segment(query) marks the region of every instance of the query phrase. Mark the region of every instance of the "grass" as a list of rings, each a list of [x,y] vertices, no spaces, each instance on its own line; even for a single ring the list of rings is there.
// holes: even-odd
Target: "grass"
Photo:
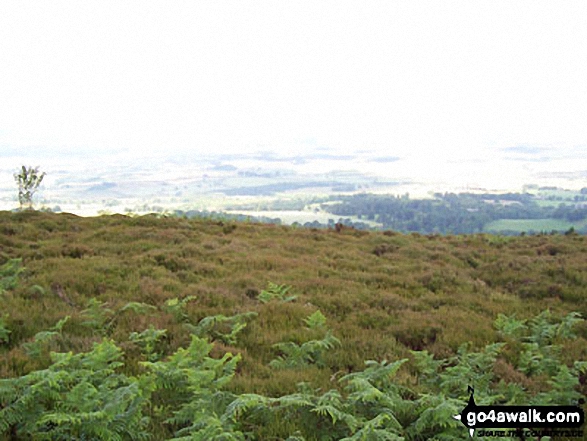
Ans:
[[[23,353],[23,344],[30,343],[37,332],[53,327],[58,321],[69,315],[60,337],[51,342],[50,350],[86,351],[106,334],[122,345],[134,347],[128,336],[150,327],[168,330],[158,349],[167,354],[189,343],[190,335],[182,320],[195,325],[204,317],[221,314],[227,317],[246,312],[258,313],[238,335],[236,343],[216,342],[217,355],[227,350],[243,355],[231,388],[239,392],[255,392],[274,396],[294,392],[296,382],[307,381],[328,391],[332,374],[361,370],[365,360],[396,360],[410,356],[410,350],[426,349],[440,357],[452,354],[465,341],[478,348],[497,339],[492,324],[499,313],[526,318],[548,308],[558,317],[575,310],[587,317],[587,274],[583,265],[587,244],[585,236],[570,235],[506,237],[483,234],[466,236],[408,235],[386,232],[315,230],[269,225],[172,218],[109,216],[82,218],[68,214],[0,212],[0,266],[11,259],[21,259],[24,270],[19,276],[17,286],[0,295],[0,306],[10,341],[0,344],[0,377],[19,376],[48,364],[48,354],[30,361]],[[325,356],[324,367],[298,371],[273,371],[267,364],[279,355],[273,344],[289,341],[299,344],[308,341],[303,320],[318,310],[325,315],[329,327],[341,343]],[[257,298],[269,282],[293,286],[287,294],[297,296],[293,302],[262,302]],[[94,298],[112,312],[107,329],[88,326],[88,303]],[[585,360],[587,355],[587,328],[579,329],[581,339],[564,353],[569,360]],[[185,320],[165,306],[175,299],[182,300],[194,296],[182,305]],[[130,302],[140,302],[157,308],[143,307],[149,314],[122,308]],[[137,369],[130,357],[128,370]]]
[[[586,221],[572,222],[556,219],[501,219],[488,223],[484,228],[486,232],[512,231],[519,232],[528,232],[532,231],[537,232],[549,232],[554,230],[559,231],[568,231],[571,227],[582,228],[587,223]]]

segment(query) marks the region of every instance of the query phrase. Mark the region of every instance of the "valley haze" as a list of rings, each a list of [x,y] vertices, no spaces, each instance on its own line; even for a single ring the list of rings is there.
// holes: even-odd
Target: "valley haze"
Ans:
[[[276,200],[308,200],[308,211],[321,210],[311,200],[337,194],[370,193],[429,198],[436,193],[494,193],[523,192],[531,186],[564,188],[576,191],[587,186],[587,106],[586,11],[584,0],[559,2],[535,0],[369,2],[368,6],[349,1],[243,2],[230,0],[208,3],[188,1],[76,2],[69,0],[19,2],[0,1],[0,61],[0,119],[0,210],[18,206],[12,174],[22,166],[39,166],[48,173],[36,198],[37,206],[86,215],[177,210],[220,210]]]
[[[307,199],[342,194],[367,193],[401,195],[409,194],[411,198],[429,198],[435,193],[488,193],[525,192],[528,186],[555,187],[576,190],[587,186],[587,161],[581,148],[561,150],[518,146],[499,150],[498,154],[478,155],[474,158],[425,157],[385,155],[378,151],[361,150],[339,153],[333,149],[324,148],[296,151],[263,150],[247,153],[177,152],[148,153],[141,157],[130,151],[107,151],[102,154],[80,151],[52,154],[49,149],[33,148],[25,152],[6,150],[0,153],[2,164],[0,171],[0,209],[11,210],[18,206],[16,186],[12,175],[23,165],[39,166],[47,175],[35,197],[36,206],[87,216],[109,213],[150,212],[154,206],[160,211],[187,210],[223,211],[237,204],[285,199]],[[325,220],[328,216],[299,212],[299,219],[291,212],[283,222],[304,221],[311,219]]]

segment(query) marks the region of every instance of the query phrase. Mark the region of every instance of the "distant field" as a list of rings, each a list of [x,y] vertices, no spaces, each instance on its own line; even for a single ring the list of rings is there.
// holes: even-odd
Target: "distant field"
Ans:
[[[226,212],[230,214],[241,214],[253,217],[262,217],[277,218],[281,219],[282,223],[290,225],[296,222],[303,224],[307,222],[312,222],[317,221],[326,225],[330,218],[336,222],[342,217],[351,219],[354,222],[363,222],[372,226],[382,226],[379,223],[366,220],[362,220],[355,216],[339,216],[334,214],[323,212],[301,211],[292,210],[274,211],[252,211],[232,210]]]
[[[500,219],[502,220],[493,221],[487,224],[484,229],[485,232],[514,231],[522,232],[533,231],[538,231],[567,230],[573,226],[576,228],[585,226],[585,221],[574,223],[556,219]]]
[[[563,199],[571,199],[576,196],[580,196],[582,194],[578,191],[571,190],[565,189],[560,188],[555,190],[538,190],[535,194],[540,197],[559,197]]]
[[[558,200],[536,200],[536,203],[541,207],[557,207],[562,203],[570,204],[569,203],[571,202],[567,200],[562,201]]]
[[[531,191],[530,193],[534,194],[537,198],[541,198],[536,200],[537,204],[541,206],[557,206],[563,203],[567,204],[574,203],[574,198],[577,196],[582,197],[583,195],[578,191],[563,189],[559,189],[555,190],[549,190]],[[557,198],[553,200],[548,198]]]

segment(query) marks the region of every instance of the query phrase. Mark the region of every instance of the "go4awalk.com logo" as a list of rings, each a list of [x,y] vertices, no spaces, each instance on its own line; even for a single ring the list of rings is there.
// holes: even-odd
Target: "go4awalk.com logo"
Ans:
[[[469,386],[470,397],[468,404],[459,415],[455,415],[454,418],[461,421],[469,430],[470,437],[474,435],[476,429],[498,428],[503,429],[513,429],[504,434],[509,436],[519,432],[523,428],[530,428],[535,432],[542,429],[548,429],[541,431],[559,434],[563,431],[568,436],[577,436],[581,430],[572,430],[579,429],[584,423],[584,412],[579,406],[477,406],[474,399],[474,390]],[[569,429],[564,431],[562,429]]]

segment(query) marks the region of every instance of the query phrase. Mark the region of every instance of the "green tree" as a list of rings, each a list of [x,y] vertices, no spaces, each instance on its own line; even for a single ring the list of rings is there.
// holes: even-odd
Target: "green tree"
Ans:
[[[22,166],[20,173],[15,173],[14,176],[16,183],[17,181],[19,191],[18,192],[19,201],[21,210],[26,206],[28,210],[33,210],[33,195],[34,195],[46,174],[45,172],[39,174],[39,167],[28,167]]]

